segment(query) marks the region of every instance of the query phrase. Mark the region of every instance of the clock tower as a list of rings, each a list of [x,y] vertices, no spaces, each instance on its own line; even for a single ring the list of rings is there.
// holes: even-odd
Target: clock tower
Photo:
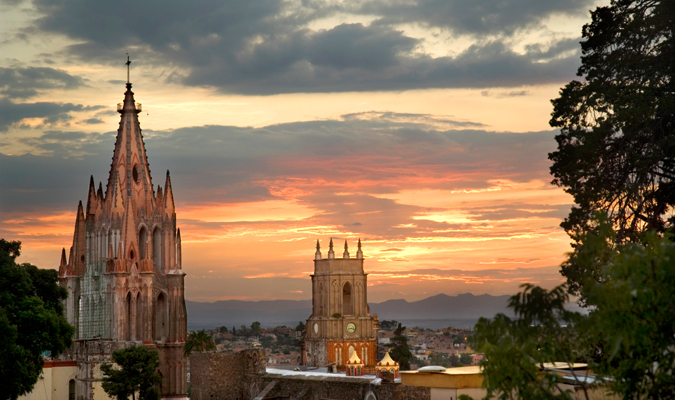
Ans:
[[[336,259],[331,238],[327,259],[322,257],[318,240],[314,263],[314,274],[312,275],[313,313],[307,320],[302,359],[304,365],[319,367],[335,364],[339,370],[345,370],[347,363],[355,352],[363,363],[365,372],[375,372],[378,322],[376,316],[371,316],[367,300],[367,275],[363,269],[363,255],[359,239],[356,257],[350,257],[346,240],[342,257]]]

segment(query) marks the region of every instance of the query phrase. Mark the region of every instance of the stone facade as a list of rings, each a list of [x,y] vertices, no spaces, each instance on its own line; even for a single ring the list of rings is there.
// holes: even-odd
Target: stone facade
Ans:
[[[334,374],[321,376],[299,373],[288,375],[278,370],[265,370],[263,350],[253,349],[235,353],[228,352],[218,353],[193,353],[190,358],[191,372],[191,400],[204,400],[279,399],[284,398],[298,400],[346,399],[353,400],[431,400],[431,388],[404,386],[394,382],[393,375],[386,371],[381,379],[362,377],[348,377],[343,374]]]
[[[182,270],[180,230],[176,228],[176,216],[170,177],[167,170],[165,186],[154,189],[138,118],[140,107],[135,100],[128,82],[124,102],[117,105],[121,118],[105,193],[100,182],[97,191],[92,177],[90,181],[86,210],[79,202],[73,240],[68,259],[63,248],[59,270],[59,284],[67,289],[68,295],[65,306],[66,319],[76,328],[73,349],[64,357],[78,361],[77,399],[94,399],[100,396],[100,364],[111,361],[112,351],[132,345],[144,345],[159,351],[163,398],[185,398],[187,393],[187,361],[181,352],[187,335],[187,318],[184,297],[184,274]]]
[[[367,301],[367,276],[363,268],[363,256],[360,239],[355,259],[350,256],[346,240],[342,257],[336,259],[331,238],[327,259],[322,257],[318,241],[312,278],[312,293],[313,313],[307,320],[302,359],[304,365],[319,367],[335,364],[339,370],[346,370],[346,364],[354,351],[365,364],[365,372],[375,372],[374,366],[377,361],[377,333],[378,327],[377,316],[371,316]]]

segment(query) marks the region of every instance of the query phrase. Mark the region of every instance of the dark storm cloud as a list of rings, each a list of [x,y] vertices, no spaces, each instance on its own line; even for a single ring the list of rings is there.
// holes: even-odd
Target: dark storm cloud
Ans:
[[[290,123],[257,128],[245,128],[226,126],[208,126],[185,128],[169,131],[143,130],[154,183],[163,185],[164,172],[171,168],[175,191],[180,186],[180,201],[233,203],[270,199],[280,195],[273,191],[293,187],[311,192],[314,197],[307,197],[308,204],[335,203],[331,208],[340,212],[333,215],[328,208],[320,217],[337,225],[360,223],[364,226],[378,224],[383,215],[357,213],[385,209],[393,213],[411,214],[421,210],[374,197],[360,199],[358,194],[338,195],[340,191],[376,193],[393,193],[404,187],[436,187],[446,189],[484,188],[491,185],[486,180],[503,178],[515,181],[548,180],[546,154],[554,148],[553,132],[515,133],[497,133],[480,130],[440,129],[433,128],[438,121],[424,115],[373,112],[347,115],[343,119]],[[35,170],[39,166],[58,176],[60,170],[64,187],[84,189],[72,191],[73,202],[86,195],[86,175],[71,173],[72,164],[80,164],[81,171],[103,171],[95,174],[96,181],[107,179],[107,163],[100,163],[112,156],[115,133],[91,134],[72,132],[47,131],[41,137],[24,139],[23,143],[34,148],[43,156],[0,157],[0,171],[15,169],[12,180],[0,181],[0,188],[11,190],[19,185],[24,189],[41,189],[46,185],[38,173],[26,179],[23,171]],[[15,193],[13,200],[2,201],[3,207],[16,208],[26,204],[22,196],[28,196],[25,191]],[[446,227],[431,222],[426,226],[419,222],[419,229],[441,229]],[[42,196],[29,201],[50,204],[53,197]],[[366,208],[356,209],[350,203],[362,204]],[[327,180],[321,186],[315,184],[316,179]],[[480,217],[482,210],[475,210],[474,215]],[[450,118],[440,120],[451,124]]]
[[[557,1],[516,0],[508,1],[485,0],[468,3],[458,1],[382,1],[352,4],[326,4],[322,2],[291,3],[273,0],[251,2],[246,0],[224,2],[213,0],[187,2],[176,0],[135,2],[110,2],[34,0],[35,7],[43,16],[35,21],[38,31],[64,34],[80,43],[67,48],[67,53],[92,62],[121,64],[126,51],[131,50],[136,66],[144,63],[163,67],[160,78],[189,85],[215,87],[224,92],[265,95],[278,93],[401,90],[429,88],[503,87],[566,81],[572,77],[579,63],[576,40],[564,40],[544,45],[532,45],[521,55],[505,45],[514,31],[530,29],[553,14],[580,14],[590,5],[588,0]],[[475,45],[454,57],[432,57],[420,51],[421,39],[406,36],[398,27],[401,22],[441,28],[460,34],[469,33],[478,39]],[[311,31],[308,24],[339,13],[367,15],[376,19],[368,26],[359,23],[339,25],[329,29]],[[569,52],[570,42],[576,51]]]
[[[0,95],[13,99],[24,99],[36,96],[40,91],[50,89],[75,89],[86,85],[84,81],[81,77],[71,75],[64,71],[56,69],[43,67],[7,68],[0,67]]]
[[[562,14],[575,15],[584,14],[595,2],[591,0],[511,0],[507,1],[499,0],[419,0],[415,1],[401,0],[381,0],[372,2],[363,2],[359,9],[360,13],[380,16],[379,23],[387,24],[406,23],[418,23],[450,30],[460,33],[465,33],[477,35],[492,34],[510,34],[519,30],[523,30],[538,24],[547,17],[553,14]]]
[[[15,103],[8,99],[0,98],[0,132],[6,132],[10,126],[16,124],[20,126],[22,120],[35,118],[42,120],[39,126],[44,126],[66,122],[72,119],[71,112],[89,111],[101,108],[100,106],[84,106],[80,104],[46,102],[24,103]]]

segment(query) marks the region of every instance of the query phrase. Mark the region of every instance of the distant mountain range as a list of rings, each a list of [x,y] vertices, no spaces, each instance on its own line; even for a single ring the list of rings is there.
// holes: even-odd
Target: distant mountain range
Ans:
[[[510,295],[501,296],[464,294],[453,296],[440,294],[419,301],[409,302],[403,299],[391,300],[380,303],[369,303],[371,314],[378,314],[379,320],[396,320],[408,326],[416,326],[436,329],[449,326],[464,328],[471,328],[480,317],[492,317],[499,312],[508,314],[506,306]],[[263,327],[272,327],[280,325],[295,326],[301,321],[305,322],[311,313],[311,300],[286,300],[252,301],[227,300],[208,303],[186,301],[189,330],[208,329],[223,326],[238,328],[242,325],[250,326],[252,322],[259,321]]]

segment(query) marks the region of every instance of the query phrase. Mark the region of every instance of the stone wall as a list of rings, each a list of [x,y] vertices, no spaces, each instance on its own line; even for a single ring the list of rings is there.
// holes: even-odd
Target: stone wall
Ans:
[[[191,372],[191,394],[193,400],[206,400],[219,399],[228,400],[278,398],[285,398],[301,400],[339,399],[362,400],[431,400],[430,388],[422,387],[403,386],[393,382],[391,374],[381,380],[347,377],[339,373],[334,376],[288,375],[265,371],[264,354],[262,350],[253,349],[235,353],[228,352],[214,353],[193,353],[190,358]]]
[[[252,390],[250,385],[257,383],[256,377],[265,371],[265,359],[263,350],[253,349],[235,353],[231,352],[193,352],[190,356],[190,373],[191,399],[196,400],[219,399],[228,400],[251,399],[249,394]]]

